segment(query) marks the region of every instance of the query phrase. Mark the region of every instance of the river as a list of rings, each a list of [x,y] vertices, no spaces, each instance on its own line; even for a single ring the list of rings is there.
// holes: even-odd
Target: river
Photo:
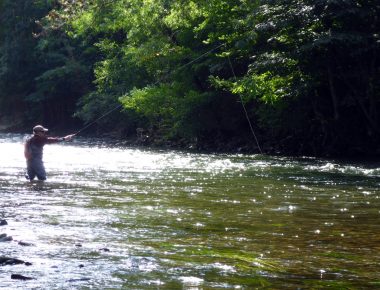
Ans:
[[[0,219],[5,219],[9,225],[0,226],[0,234],[11,236],[14,240],[0,243],[0,256],[22,259],[32,265],[0,265],[0,289],[280,289],[375,289],[380,287],[380,163],[354,163],[308,158],[293,158],[256,155],[208,154],[115,147],[101,141],[82,138],[70,142],[44,146],[44,159],[49,179],[43,183],[29,183],[24,176],[23,140],[26,136],[15,134],[0,134]],[[11,274],[20,274],[34,279],[25,281],[11,279]]]

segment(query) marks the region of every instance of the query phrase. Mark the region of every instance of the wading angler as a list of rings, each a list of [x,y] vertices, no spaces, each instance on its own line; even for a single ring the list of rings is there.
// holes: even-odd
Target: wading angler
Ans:
[[[26,159],[27,169],[26,178],[31,181],[36,177],[40,180],[46,180],[46,173],[45,168],[43,162],[43,149],[44,145],[66,141],[70,141],[75,135],[75,134],[68,135],[64,137],[48,137],[47,135],[48,129],[40,125],[36,125],[33,129],[33,136],[27,139],[24,146],[24,155]]]

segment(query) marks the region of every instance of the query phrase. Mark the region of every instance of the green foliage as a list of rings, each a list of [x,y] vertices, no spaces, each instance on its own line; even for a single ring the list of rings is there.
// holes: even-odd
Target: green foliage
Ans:
[[[257,41],[250,57],[252,61],[246,74],[238,87],[241,96],[247,101],[246,93],[251,92],[254,98],[258,97],[265,102],[255,111],[259,114],[260,126],[273,134],[276,139],[284,140],[283,146],[287,146],[287,150],[298,151],[294,143],[309,148],[311,155],[329,151],[338,154],[356,146],[360,147],[365,143],[371,148],[379,138],[379,128],[378,117],[379,97],[371,88],[378,86],[376,79],[379,72],[379,65],[373,57],[379,49],[374,36],[378,19],[375,15],[380,11],[371,1],[360,2],[324,1],[287,1],[279,2],[267,1],[262,3],[255,13],[256,17],[255,32],[257,36]],[[260,80],[264,81],[266,90],[260,90]],[[346,128],[353,128],[349,132]],[[272,131],[277,128],[277,132]]]
[[[1,110],[4,114],[16,114],[25,109],[24,104],[23,96],[33,89],[33,79],[38,73],[41,67],[34,54],[37,42],[32,33],[39,29],[34,20],[42,16],[49,8],[49,2],[35,1],[12,1],[2,0],[0,6],[0,28],[0,98],[3,104]]]
[[[64,124],[69,126],[71,117],[77,99],[85,90],[89,68],[81,62],[76,54],[75,44],[70,42],[64,30],[68,17],[63,17],[55,10],[61,7],[67,14],[64,1],[59,5],[54,1],[10,1],[3,12],[2,17],[6,28],[5,41],[2,46],[2,69],[3,73],[0,77],[0,85],[3,96],[0,97],[7,106],[3,107],[5,114],[16,114],[20,111],[24,113],[24,121],[41,122],[54,125]]]
[[[240,96],[243,102],[247,103],[255,99],[259,99],[266,104],[274,105],[280,100],[290,95],[291,93],[289,89],[292,83],[292,75],[282,77],[277,75],[274,75],[268,71],[261,74],[256,74],[248,75],[234,82],[230,82],[216,77],[210,77],[210,81],[214,87],[227,90],[236,95]]]
[[[193,115],[195,108],[199,107],[208,98],[207,93],[202,93],[192,90],[186,90],[178,83],[172,84],[164,84],[154,87],[146,87],[143,89],[135,89],[130,92],[130,95],[120,98],[125,108],[135,111],[148,119],[151,127],[156,125],[168,138],[179,137],[193,137],[201,125],[197,119],[197,116]]]
[[[201,139],[205,142],[214,142],[216,135],[220,141],[245,140],[250,133],[239,101],[243,103],[261,139],[277,150],[306,154],[337,153],[358,148],[363,151],[374,149],[380,137],[379,119],[380,101],[379,37],[379,6],[373,1],[314,1],[190,0],[169,0],[13,1],[1,0],[0,5],[0,102],[3,108],[34,108],[28,119],[35,119],[39,116],[50,122],[57,118],[64,123],[74,115],[89,123],[121,102],[125,109],[98,123],[108,130],[114,124],[134,132],[131,124],[158,131],[165,138]]]

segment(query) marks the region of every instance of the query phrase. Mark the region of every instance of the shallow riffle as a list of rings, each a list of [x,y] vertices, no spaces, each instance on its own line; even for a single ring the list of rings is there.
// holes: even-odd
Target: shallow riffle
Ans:
[[[14,134],[0,134],[1,165],[0,170],[0,218],[7,221],[8,225],[0,226],[0,232],[12,236],[13,240],[0,243],[0,255],[21,259],[33,265],[0,265],[0,286],[9,289],[175,289],[246,289],[256,288],[279,289],[313,288],[360,289],[380,287],[380,235],[380,199],[380,165],[375,163],[342,162],[312,158],[293,158],[258,155],[209,154],[100,146],[93,143],[91,139],[79,138],[70,143],[45,146],[44,158],[49,181],[29,183],[24,177],[23,141],[25,136]],[[26,281],[10,279],[15,272],[34,279]],[[19,245],[20,240],[31,245],[25,246]]]

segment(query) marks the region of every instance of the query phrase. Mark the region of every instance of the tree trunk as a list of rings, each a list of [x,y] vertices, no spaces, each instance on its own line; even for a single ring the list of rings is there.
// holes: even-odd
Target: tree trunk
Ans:
[[[337,120],[339,119],[338,102],[338,101],[334,85],[332,72],[331,71],[330,65],[329,64],[327,69],[328,71],[328,78],[330,94],[332,99],[334,114],[334,119]]]

